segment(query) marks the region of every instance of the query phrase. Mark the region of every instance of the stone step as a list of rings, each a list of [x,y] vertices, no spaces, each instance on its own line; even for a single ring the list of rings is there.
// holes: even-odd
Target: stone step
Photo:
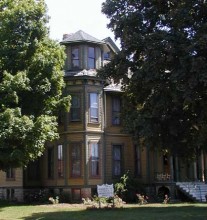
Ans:
[[[194,201],[205,202],[206,202],[207,188],[207,184],[206,184],[202,182],[177,182],[176,184],[178,188],[190,198],[194,200]]]

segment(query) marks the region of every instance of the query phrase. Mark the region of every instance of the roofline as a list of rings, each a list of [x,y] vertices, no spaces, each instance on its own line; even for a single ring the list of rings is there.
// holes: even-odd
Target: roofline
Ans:
[[[61,41],[60,44],[64,44],[62,45],[67,44],[82,43],[86,42],[89,43],[97,44],[102,45],[106,45],[106,43],[104,41],[100,42],[85,40],[78,40],[74,41]]]

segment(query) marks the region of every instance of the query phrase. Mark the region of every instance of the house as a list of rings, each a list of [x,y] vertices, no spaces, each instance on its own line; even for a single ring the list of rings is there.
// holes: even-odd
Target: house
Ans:
[[[178,188],[182,191],[182,187],[175,183],[191,180],[199,180],[204,183],[207,178],[206,174],[207,166],[207,155],[201,152],[196,161],[186,163],[182,159],[167,153],[164,154],[158,151],[152,151],[146,147],[141,148],[134,143],[132,138],[129,134],[123,133],[122,124],[120,115],[123,104],[121,86],[112,82],[107,84],[104,80],[97,77],[97,69],[108,63],[119,50],[111,38],[106,38],[102,40],[97,39],[80,30],[73,34],[64,34],[61,44],[65,46],[65,50],[67,57],[65,63],[65,74],[64,78],[66,83],[65,94],[70,94],[72,98],[72,105],[69,113],[61,112],[59,119],[59,130],[60,138],[56,141],[47,144],[44,155],[36,161],[30,164],[24,172],[19,168],[18,179],[12,178],[13,182],[8,180],[4,172],[0,173],[0,197],[5,198],[17,198],[20,200],[28,196],[32,190],[46,189],[50,192],[58,195],[63,194],[70,196],[72,201],[79,201],[84,197],[89,197],[96,193],[97,185],[108,183],[109,184],[119,181],[120,177],[129,170],[133,176],[139,183],[144,185],[148,194],[156,195],[160,193],[169,194],[172,198],[177,196]],[[17,193],[20,188],[23,190],[21,196]]]

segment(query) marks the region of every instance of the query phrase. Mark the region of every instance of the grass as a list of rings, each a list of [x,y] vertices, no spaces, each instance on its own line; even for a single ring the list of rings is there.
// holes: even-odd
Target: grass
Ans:
[[[84,206],[73,206],[65,204],[51,205],[0,205],[0,220],[67,220],[104,220],[108,220],[112,219],[117,220],[178,220],[207,220],[207,204],[202,203],[182,203],[178,204],[150,204],[139,206],[141,205],[126,205],[122,208],[108,209],[101,209],[89,210]]]

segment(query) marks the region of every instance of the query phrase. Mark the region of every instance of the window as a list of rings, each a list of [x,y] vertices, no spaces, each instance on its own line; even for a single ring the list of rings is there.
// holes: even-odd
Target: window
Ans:
[[[112,124],[115,125],[120,125],[121,123],[120,116],[121,106],[121,102],[120,97],[112,97]]]
[[[98,143],[97,143],[93,142],[95,143],[90,143],[90,172],[92,177],[98,177],[100,175],[99,164],[99,147]]]
[[[98,94],[96,93],[90,93],[90,122],[98,122]]]
[[[81,189],[72,189],[72,200],[76,202],[80,202],[81,198]]]
[[[73,143],[71,147],[71,176],[76,177],[82,176],[81,175],[81,144],[79,143]]]
[[[9,180],[14,180],[15,178],[15,169],[13,168],[9,168],[8,170],[7,168],[6,175],[6,179]]]
[[[61,178],[64,176],[64,172],[63,174],[64,170],[64,166],[63,151],[63,145],[58,145],[58,177]]]
[[[110,60],[110,52],[104,52],[104,60]]]
[[[80,65],[79,60],[79,48],[77,47],[72,47],[71,54],[72,69],[79,69]]]
[[[11,188],[12,189],[7,189],[6,192],[6,196],[7,200],[11,200],[14,199],[15,194],[15,190]]]
[[[65,112],[61,110],[58,112],[58,123],[59,125],[63,125],[64,122]]]
[[[80,111],[80,95],[76,94],[72,94],[72,99],[70,112],[71,116],[71,121],[80,121],[80,114],[81,116]]]
[[[122,173],[122,145],[113,145],[113,175],[116,177],[121,175]]]
[[[95,69],[95,48],[93,47],[88,47],[88,69]]]
[[[39,173],[40,167],[40,160],[38,159],[34,161],[33,161],[28,164],[27,171],[27,176],[28,180],[35,181],[39,180],[40,178],[40,171]]]
[[[48,178],[53,178],[54,176],[54,150],[51,146],[49,149],[48,147],[48,156],[47,154],[48,158]]]
[[[136,145],[135,146],[135,174],[136,176],[140,176],[141,174],[141,154],[140,147]]]

